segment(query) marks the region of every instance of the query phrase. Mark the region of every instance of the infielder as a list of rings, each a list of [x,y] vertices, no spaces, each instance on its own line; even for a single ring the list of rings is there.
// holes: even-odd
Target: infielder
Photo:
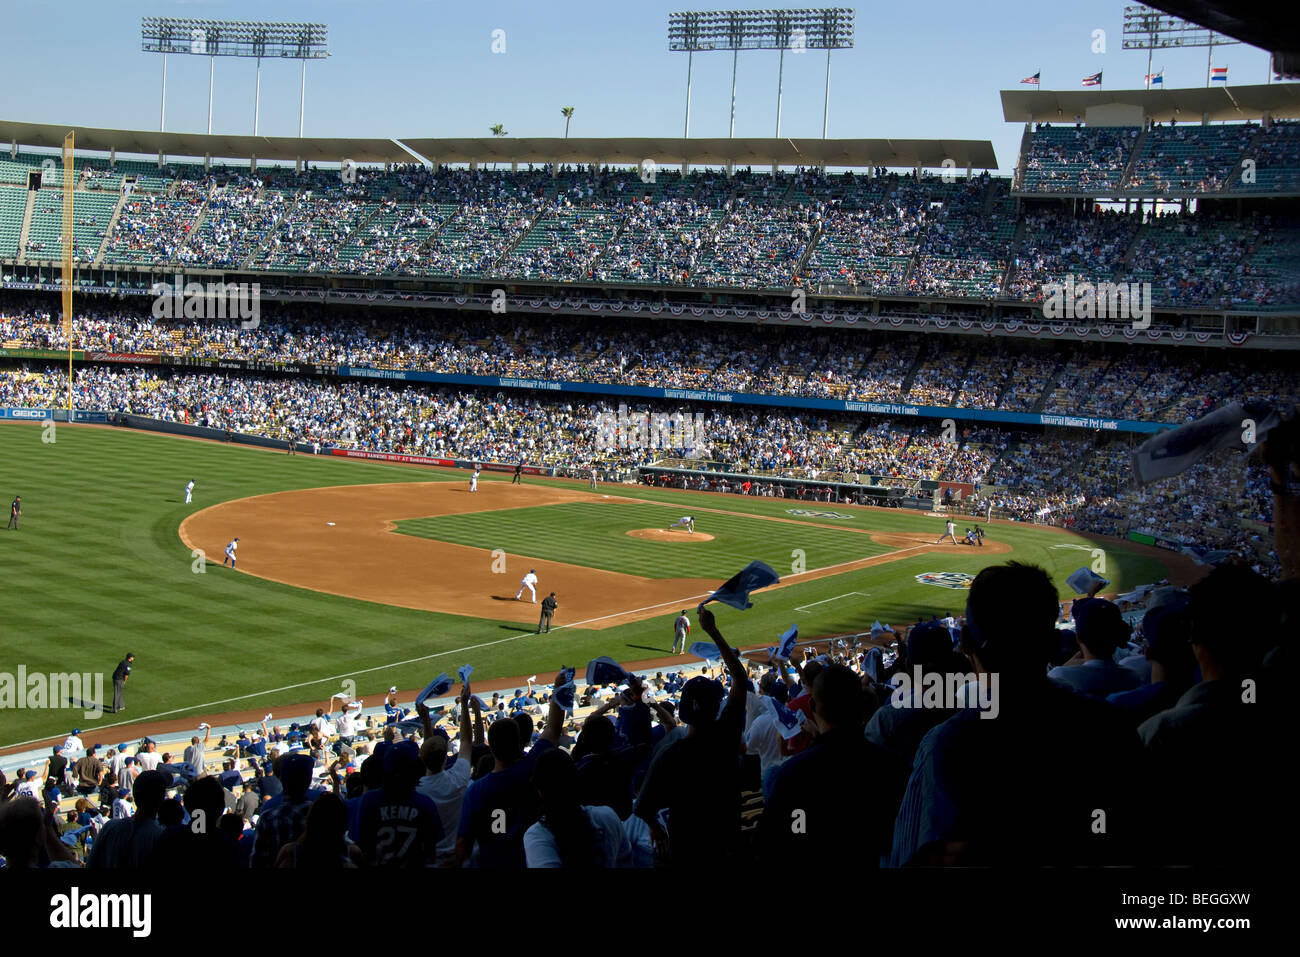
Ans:
[[[536,595],[535,586],[539,580],[534,569],[530,569],[529,573],[522,578],[521,584],[516,596],[516,600],[521,600],[522,593],[525,587],[529,590],[532,596],[532,602],[536,603]]]
[[[476,492],[480,472],[479,468],[476,464],[471,477],[470,486],[470,492]]]
[[[195,484],[194,480],[190,480],[185,487],[185,503],[189,505],[192,501],[192,494]]]
[[[684,653],[686,646],[686,642],[690,629],[690,623],[685,610],[682,610],[681,614],[675,621],[674,625],[675,637],[671,651],[674,655]]]
[[[594,465],[589,468],[589,473],[590,489],[595,492],[598,489],[597,480],[597,474]]]
[[[689,533],[693,534],[694,528],[694,518],[691,516],[684,516],[667,529],[669,530],[684,525],[687,529]]]
[[[225,558],[223,561],[223,567],[228,561],[232,570],[235,568],[237,544],[239,540],[236,536],[225,548]]]
[[[955,524],[950,518],[946,523],[946,532],[934,543],[937,544],[943,542],[945,538],[950,539],[955,546],[958,543],[955,537]]]

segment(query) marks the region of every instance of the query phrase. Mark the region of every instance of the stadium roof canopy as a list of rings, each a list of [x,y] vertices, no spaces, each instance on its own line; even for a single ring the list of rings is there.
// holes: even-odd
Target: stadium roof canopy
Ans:
[[[995,169],[999,166],[990,140],[723,138],[522,138],[502,137],[440,139],[416,137],[400,139],[306,138],[135,131],[72,127],[61,125],[0,121],[0,141],[32,147],[60,148],[67,130],[74,129],[77,150],[149,156],[202,157],[336,163],[348,158],[357,163],[407,163],[419,158],[442,163],[599,163],[637,165],[650,158],[657,166],[690,165],[760,165],[854,167],[940,167],[948,159],[956,169]]]
[[[1300,83],[1279,83],[1234,87],[1194,88],[1159,90],[1001,90],[1004,118],[1009,122],[1067,122],[1086,115],[1089,109],[1111,105],[1140,107],[1146,119],[1165,122],[1175,119],[1184,122],[1199,122],[1203,115],[1214,121],[1237,120],[1259,120],[1266,114],[1276,118],[1300,117]]]
[[[61,148],[64,137],[69,130],[75,130],[75,146],[77,150],[111,152],[155,156],[161,153],[168,156],[276,159],[292,161],[298,159],[309,162],[338,162],[345,157],[360,163],[411,162],[412,156],[391,139],[316,138],[276,137],[168,132],[155,132],[86,128],[61,125],[0,121],[0,142],[15,142],[21,146]]]
[[[947,158],[958,168],[994,169],[998,166],[991,141],[983,140],[724,138],[502,138],[474,139],[403,139],[407,146],[431,160],[446,162],[595,163],[640,165],[647,158],[659,165],[760,165],[852,167],[940,167]]]
[[[1300,23],[1294,15],[1286,16],[1284,6],[1273,0],[1154,0],[1150,5],[1176,16],[1271,52],[1273,69],[1288,77],[1300,76]]]

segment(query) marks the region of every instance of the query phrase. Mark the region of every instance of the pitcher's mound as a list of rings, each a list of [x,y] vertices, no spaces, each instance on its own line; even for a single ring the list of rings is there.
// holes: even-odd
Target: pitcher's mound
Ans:
[[[647,528],[643,529],[628,530],[627,534],[632,537],[654,541],[675,542],[705,542],[713,540],[714,536],[706,533],[696,532],[692,534],[683,529],[674,529],[668,530]]]

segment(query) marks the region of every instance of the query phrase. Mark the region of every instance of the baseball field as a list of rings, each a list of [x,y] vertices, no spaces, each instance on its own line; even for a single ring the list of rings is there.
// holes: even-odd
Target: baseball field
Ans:
[[[110,672],[128,650],[136,655],[124,712],[86,720],[80,707],[5,710],[0,718],[0,748],[65,734],[70,723],[97,740],[107,728],[200,715],[322,704],[349,681],[361,696],[381,696],[388,687],[417,688],[441,671],[472,663],[476,680],[543,674],[602,655],[629,662],[668,657],[675,618],[753,559],[769,563],[782,583],[754,593],[749,611],[717,608],[722,633],[741,646],[767,646],[794,621],[804,637],[865,631],[874,620],[896,624],[962,611],[968,579],[988,563],[1016,559],[1045,566],[1066,598],[1068,573],[1083,565],[1102,568],[1115,593],[1166,576],[1180,581],[1195,573],[1187,559],[1129,543],[1089,538],[1050,528],[994,521],[982,548],[936,544],[945,520],[915,512],[607,485],[592,491],[586,483],[485,472],[473,494],[464,472],[299,455],[101,427],[0,424],[0,497],[22,496],[21,528],[0,533],[0,673],[102,672],[111,698]],[[514,598],[530,568],[538,573],[537,601],[554,590],[559,605],[551,634],[535,635],[540,604]],[[222,566],[225,544],[238,536],[238,570]],[[684,514],[696,517],[696,534],[666,529]],[[184,486],[195,480],[194,503],[185,505]],[[958,536],[973,522],[957,518]]]

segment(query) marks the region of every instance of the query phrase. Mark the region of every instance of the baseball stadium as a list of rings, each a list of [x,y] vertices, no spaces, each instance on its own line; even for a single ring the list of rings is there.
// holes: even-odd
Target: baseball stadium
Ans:
[[[1143,81],[1051,91],[1020,57],[981,138],[949,138],[953,104],[899,91],[935,136],[897,139],[877,123],[839,118],[829,138],[832,64],[847,63],[867,18],[851,9],[667,13],[669,53],[688,53],[685,135],[605,136],[566,105],[563,135],[436,136],[443,122],[352,137],[342,111],[302,126],[309,82],[347,57],[351,39],[324,24],[143,17],[138,57],[163,69],[161,129],[146,132],[152,91],[110,86],[141,101],[104,124],[0,120],[0,493],[10,505],[0,545],[0,855],[9,867],[292,867],[714,867],[855,855],[882,865],[1206,865],[1266,858],[1268,819],[1227,828],[1172,809],[1153,825],[1131,809],[1178,795],[1271,807],[1279,757],[1267,748],[1275,704],[1242,705],[1231,688],[1273,689],[1296,623],[1300,242],[1300,54],[1274,49],[1268,24],[1224,19],[1223,3],[1124,7],[1124,42],[1209,33],[1212,64],[1177,88],[1149,65]],[[813,110],[805,135],[773,137],[736,136],[736,58],[763,50]],[[264,58],[302,64],[297,136],[259,133]],[[251,65],[225,58],[258,59],[252,133],[212,132],[213,77]],[[724,58],[731,73],[731,136],[692,135],[691,103]],[[207,66],[208,113],[168,105],[167,57],[176,98],[190,59]],[[416,824],[400,849],[378,821],[395,808]],[[1262,65],[1246,86],[1222,80],[1249,48]],[[1138,54],[1110,51],[1111,75],[1139,73]],[[957,689],[957,701],[920,696],[923,676]],[[1222,758],[1233,781],[1205,781],[1194,768]],[[1119,34],[1119,6],[1101,3],[1094,18]],[[474,40],[504,53],[509,23]],[[964,706],[992,679],[993,712]],[[867,827],[830,829],[849,803]],[[1085,825],[1091,808],[1109,808],[1110,830]],[[792,807],[811,830],[784,834]]]

